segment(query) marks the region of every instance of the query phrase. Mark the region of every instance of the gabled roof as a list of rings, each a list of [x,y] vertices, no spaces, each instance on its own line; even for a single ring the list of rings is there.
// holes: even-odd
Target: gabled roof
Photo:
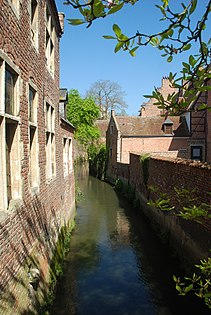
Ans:
[[[121,133],[122,136],[137,136],[161,136],[165,135],[165,134],[162,129],[163,121],[164,123],[165,119],[166,118],[157,116],[158,117],[143,117],[137,116],[139,117],[127,116],[115,116],[115,119],[118,125],[117,127]],[[175,116],[171,116],[170,118],[173,123],[173,130],[174,136],[179,137],[185,137],[189,136],[188,126],[187,126],[186,122],[185,117]]]

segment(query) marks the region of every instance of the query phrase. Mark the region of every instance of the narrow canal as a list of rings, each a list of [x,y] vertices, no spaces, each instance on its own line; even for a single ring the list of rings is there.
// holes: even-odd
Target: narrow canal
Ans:
[[[127,201],[118,197],[111,186],[92,177],[82,176],[79,180],[79,186],[83,194],[83,200],[78,204],[76,220],[76,227],[73,233],[70,245],[70,251],[66,260],[64,275],[58,284],[56,296],[51,315],[177,315],[181,314],[202,315],[208,314],[208,309],[202,304],[192,301],[189,297],[178,297],[172,277],[173,273],[181,276],[182,272],[178,266],[178,261],[173,257],[169,253],[158,237],[154,234],[149,225],[141,215],[135,211]]]

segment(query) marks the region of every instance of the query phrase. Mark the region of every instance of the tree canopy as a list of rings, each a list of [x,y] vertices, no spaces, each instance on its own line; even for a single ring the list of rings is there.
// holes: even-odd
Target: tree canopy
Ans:
[[[124,100],[125,92],[124,92],[119,84],[115,82],[113,82],[109,80],[100,80],[96,82],[95,82],[88,91],[87,95],[93,98],[96,104],[99,106],[102,120],[103,119],[107,119],[109,116],[109,112],[114,109],[116,109],[121,112],[125,112],[123,108],[127,108],[127,105]]]
[[[158,90],[154,90],[152,95],[146,95],[146,97],[152,97],[158,99],[156,104],[170,112],[177,113],[184,110],[191,110],[195,101],[198,99],[200,93],[211,90],[211,86],[208,83],[211,77],[210,68],[210,58],[211,40],[209,30],[207,31],[206,26],[211,10],[211,0],[191,0],[177,1],[175,6],[175,0],[157,0],[156,6],[160,13],[160,29],[153,34],[147,34],[139,30],[135,31],[131,37],[123,33],[119,25],[113,24],[113,35],[104,35],[104,38],[116,41],[114,52],[121,50],[129,52],[131,56],[135,56],[136,49],[150,45],[158,49],[167,60],[167,62],[171,62],[175,55],[189,51],[190,53],[188,61],[183,63],[183,67],[179,73],[169,73],[169,79],[171,84],[182,92],[183,97],[178,100],[178,93],[173,93],[164,101]],[[83,0],[68,0],[64,3],[80,11],[82,19],[69,19],[69,23],[72,25],[86,24],[89,28],[95,20],[100,18],[104,18],[119,11],[126,5],[135,5],[138,0],[91,0],[87,2]],[[202,104],[198,110],[207,108],[207,104]],[[192,49],[193,45],[198,52],[193,54]],[[143,3],[143,5],[150,5],[147,3]]]
[[[75,137],[81,144],[85,145],[89,144],[100,137],[99,129],[94,125],[95,120],[99,117],[99,108],[95,103],[92,98],[88,97],[83,99],[80,95],[78,91],[74,89],[70,90],[68,98],[67,115],[68,120],[76,127]]]

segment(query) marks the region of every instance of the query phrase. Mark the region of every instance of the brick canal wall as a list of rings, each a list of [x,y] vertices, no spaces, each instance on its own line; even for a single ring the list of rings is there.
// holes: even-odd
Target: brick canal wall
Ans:
[[[117,163],[117,177],[121,179],[125,184],[129,184],[136,192],[136,197],[140,202],[141,209],[150,220],[151,224],[161,233],[167,243],[175,250],[182,260],[185,260],[188,265],[195,263],[200,259],[208,256],[211,245],[211,219],[203,219],[200,223],[190,220],[186,220],[178,216],[179,211],[183,209],[183,207],[191,204],[191,202],[187,200],[187,196],[178,201],[177,195],[175,191],[175,187],[180,190],[184,189],[191,192],[190,196],[194,198],[192,205],[198,205],[202,203],[211,204],[211,166],[203,163],[187,160],[164,157],[152,156],[149,160],[147,168],[147,174],[144,174],[139,154],[130,154],[130,165]],[[149,200],[156,201],[164,194],[166,194],[166,198],[170,198],[170,202],[171,206],[175,206],[174,210],[169,212],[160,210],[156,207],[147,205]]]

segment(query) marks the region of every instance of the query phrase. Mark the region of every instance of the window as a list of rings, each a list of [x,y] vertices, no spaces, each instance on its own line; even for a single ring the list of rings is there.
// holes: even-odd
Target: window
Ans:
[[[28,97],[29,107],[29,177],[30,187],[33,188],[38,187],[38,151],[37,130],[37,94],[35,90],[29,84],[29,93]]]
[[[29,157],[29,171],[30,183],[30,187],[33,188],[38,187],[38,152],[37,148],[38,144],[37,139],[37,128],[30,126],[29,131],[30,144]]]
[[[36,0],[31,0],[30,14],[31,18],[31,38],[33,43],[36,48],[38,48],[38,4]]]
[[[54,44],[55,32],[55,28],[53,22],[52,17],[49,10],[48,6],[46,6],[46,56],[48,69],[50,70],[51,74],[54,74]]]
[[[18,103],[19,99],[18,92],[18,75],[15,70],[3,60],[0,60],[0,80],[4,85],[4,89],[0,91],[3,102],[1,107],[0,126],[0,174],[1,172],[0,181],[0,210],[12,209],[18,199],[19,201],[22,195],[21,168],[20,132],[20,127],[19,123],[20,119],[18,116]]]
[[[37,101],[36,92],[30,85],[29,87],[29,121],[33,123],[36,123],[37,105]]]
[[[203,147],[201,146],[192,146],[191,149],[191,159],[193,160],[197,160],[202,161],[202,151]]]
[[[50,104],[46,103],[46,177],[49,178],[50,178],[55,175],[56,168],[55,153],[55,136],[54,132],[55,116],[54,109]]]
[[[73,169],[72,156],[72,140],[67,138],[64,138],[63,147],[63,161],[64,177],[71,173],[72,169]]]
[[[15,116],[16,114],[16,110],[17,92],[16,94],[17,88],[16,90],[17,75],[8,67],[6,67],[5,70],[5,113]]]

